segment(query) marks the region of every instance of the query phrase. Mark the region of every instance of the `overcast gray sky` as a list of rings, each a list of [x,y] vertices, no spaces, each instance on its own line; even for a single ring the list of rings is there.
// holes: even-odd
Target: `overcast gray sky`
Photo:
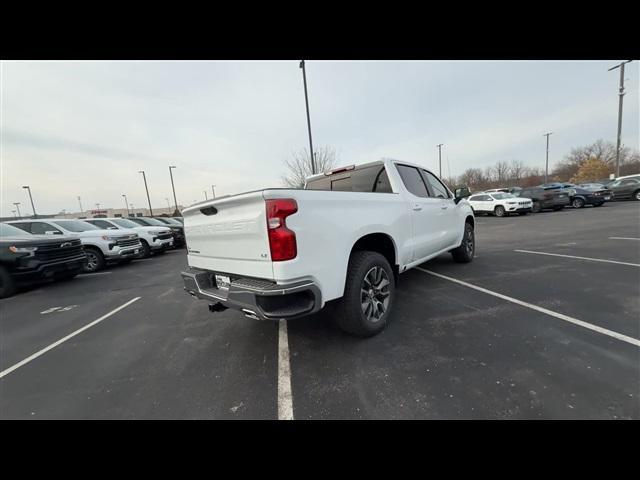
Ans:
[[[84,207],[123,207],[123,192],[137,208],[147,205],[140,169],[146,171],[153,207],[166,206],[165,197],[172,198],[168,166],[173,163],[178,202],[185,205],[202,199],[215,183],[217,196],[282,184],[283,160],[294,150],[308,146],[303,87],[299,61],[101,62],[70,62],[1,62],[1,216],[11,216],[12,202],[21,202],[22,214],[31,213],[28,195],[20,186],[30,184],[38,213],[78,210],[77,195],[81,195]],[[443,143],[443,173],[456,175],[470,167],[484,167],[498,160],[519,159],[532,166],[545,166],[545,132],[551,131],[550,163],[560,160],[571,148],[601,139],[616,140],[619,71],[607,72],[616,61],[454,61],[307,61],[307,74],[314,145],[334,145],[342,166],[389,157],[415,162],[437,171],[437,143]],[[623,144],[639,148],[639,109],[638,61],[626,66]]]

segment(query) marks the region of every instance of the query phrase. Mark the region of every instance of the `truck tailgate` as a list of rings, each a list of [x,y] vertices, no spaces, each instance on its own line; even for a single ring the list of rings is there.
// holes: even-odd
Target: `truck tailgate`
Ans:
[[[247,193],[226,198],[214,199],[189,207],[183,211],[185,233],[188,250],[188,262],[189,266],[225,273],[268,279],[274,279],[267,228],[265,200],[262,191]]]

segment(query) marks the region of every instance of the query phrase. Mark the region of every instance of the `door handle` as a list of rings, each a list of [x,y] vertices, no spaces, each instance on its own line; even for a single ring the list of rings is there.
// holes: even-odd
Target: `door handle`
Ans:
[[[414,211],[418,211],[422,210],[422,206],[420,204],[416,203],[414,203],[413,207],[412,207]]]

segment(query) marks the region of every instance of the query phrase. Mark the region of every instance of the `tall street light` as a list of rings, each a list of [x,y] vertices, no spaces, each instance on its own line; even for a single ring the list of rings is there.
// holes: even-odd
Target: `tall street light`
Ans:
[[[174,215],[178,215],[179,212],[178,211],[177,202],[174,184],[172,173],[172,169],[174,169],[177,167],[175,166],[169,166],[169,170],[171,179],[172,188],[174,199],[175,204],[175,208]]]
[[[145,172],[143,171],[139,171],[139,173],[142,173],[144,181],[146,192],[147,195],[149,208],[150,216],[153,217],[153,213],[151,205],[150,200],[148,189]]]
[[[120,195],[124,198],[126,210],[127,210],[127,215],[128,217],[132,216],[130,214],[128,200],[125,194]]]
[[[309,105],[308,98],[307,86],[306,75],[305,62],[306,61],[302,60],[299,66],[302,70],[303,76],[304,89],[305,97],[306,111],[308,127],[308,131],[310,148],[310,158],[311,162],[312,174],[316,174],[316,166],[314,156],[314,152],[312,143],[312,139],[310,119]]]
[[[34,219],[37,218],[37,214],[35,209],[30,188],[29,186],[23,186],[22,188],[28,190],[29,196],[31,203],[33,211],[33,217]]]
[[[439,177],[442,178],[442,171],[441,152],[441,147],[445,144],[439,144],[437,145],[439,152]]]
[[[607,70],[610,71],[620,67],[619,101],[618,124],[617,136],[616,157],[616,177],[620,177],[620,171],[619,162],[620,158],[621,138],[622,117],[623,107],[624,85],[624,72],[625,64],[630,62],[633,60],[628,60],[617,65]]]
[[[12,212],[14,216],[14,218],[18,219],[16,218],[18,218],[16,214],[16,210],[12,210]]]
[[[205,200],[208,200],[207,196],[207,192],[205,189],[204,193],[205,197]]]
[[[546,138],[546,157],[545,176],[545,185],[548,181],[548,169],[549,149],[549,136],[554,132],[549,132],[545,134],[542,135],[547,137]]]
[[[78,196],[77,197],[79,203],[80,209],[80,213],[84,212],[83,211],[83,209],[81,201],[81,198],[82,197]]]
[[[212,185],[212,193],[214,199],[215,197],[215,191],[214,189],[215,185]]]
[[[21,218],[21,214],[20,212],[19,205],[22,203],[18,202],[17,202],[12,203],[16,206],[18,214],[18,217]]]

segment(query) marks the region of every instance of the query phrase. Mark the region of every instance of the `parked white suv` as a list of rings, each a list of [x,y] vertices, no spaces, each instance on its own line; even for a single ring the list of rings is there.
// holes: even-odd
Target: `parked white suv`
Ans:
[[[35,219],[33,220],[21,220],[6,222],[33,234],[40,235],[68,235],[80,238],[87,256],[87,263],[84,268],[84,272],[94,272],[102,269],[107,262],[117,262],[130,261],[140,254],[142,246],[136,233],[123,233],[100,229],[84,221],[67,219]]]
[[[114,230],[130,230],[138,234],[142,246],[141,257],[145,258],[149,257],[151,253],[163,253],[168,249],[172,248],[174,243],[173,236],[170,228],[156,227],[148,227],[142,226],[126,218],[115,218],[86,219],[85,221],[101,229]]]
[[[517,213],[521,215],[525,215],[532,211],[533,203],[531,199],[522,197],[517,197],[509,193],[501,192],[495,192],[487,191],[469,196],[468,201],[475,213],[481,213],[492,214],[499,217],[507,216],[511,213]]]
[[[230,307],[238,309],[253,319],[289,319],[317,312],[329,301],[340,299],[334,315],[341,329],[358,336],[371,336],[381,331],[389,321],[395,297],[395,289],[399,274],[443,253],[450,252],[456,262],[470,262],[474,254],[474,216],[467,201],[468,189],[458,189],[455,196],[433,173],[417,165],[391,160],[385,160],[338,169],[308,178],[304,189],[269,189],[213,199],[190,206],[182,211],[188,248],[188,270],[182,273],[186,291],[192,295],[210,301],[210,311],[219,311]]]

